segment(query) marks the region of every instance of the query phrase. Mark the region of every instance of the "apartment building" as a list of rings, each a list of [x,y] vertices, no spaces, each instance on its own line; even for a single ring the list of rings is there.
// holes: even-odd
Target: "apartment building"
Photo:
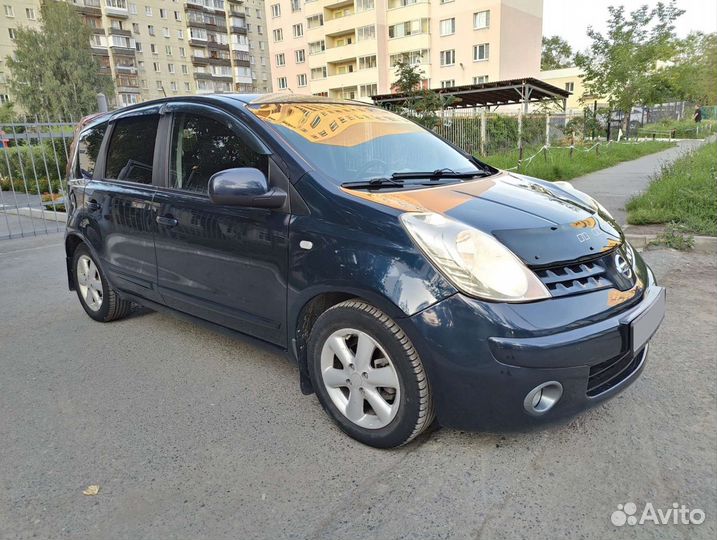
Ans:
[[[221,92],[270,92],[272,87],[268,57],[268,45],[264,22],[265,0],[65,0],[74,6],[92,31],[91,48],[101,72],[111,75],[115,85],[117,107],[165,96]],[[40,0],[0,0],[3,9],[0,13],[0,101],[11,100],[7,79],[9,75],[4,58],[13,53],[15,30],[21,26],[39,27]]]
[[[274,90],[365,100],[373,95],[390,92],[395,79],[395,63],[402,58],[420,66],[431,88],[437,88],[538,75],[540,68],[543,0],[266,0],[266,15],[269,28],[269,47]]]

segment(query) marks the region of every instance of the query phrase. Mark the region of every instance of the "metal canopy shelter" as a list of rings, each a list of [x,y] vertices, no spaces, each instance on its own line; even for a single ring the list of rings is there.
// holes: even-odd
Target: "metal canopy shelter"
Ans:
[[[441,96],[451,96],[457,98],[453,104],[445,105],[444,109],[459,109],[485,107],[497,107],[502,105],[521,104],[527,109],[528,103],[548,100],[560,103],[564,110],[566,100],[572,93],[531,77],[527,78],[490,82],[480,84],[457,86],[432,90]],[[411,98],[405,94],[384,94],[371,97],[376,105],[402,106]]]

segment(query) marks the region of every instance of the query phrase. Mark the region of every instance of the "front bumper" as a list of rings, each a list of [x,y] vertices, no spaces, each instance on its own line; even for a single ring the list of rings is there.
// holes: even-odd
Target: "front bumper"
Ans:
[[[430,378],[439,423],[444,426],[475,430],[498,430],[513,429],[572,415],[616,394],[636,380],[644,367],[647,357],[647,343],[662,322],[665,290],[655,284],[652,274],[648,271],[648,284],[631,298],[624,296],[615,305],[614,289],[527,304],[498,304],[479,301],[457,294],[412,317],[408,332],[422,357]],[[557,381],[562,387],[562,395],[554,407],[542,414],[526,410],[525,398],[533,388],[549,381]],[[637,320],[648,320],[647,326],[641,322],[639,343],[634,344],[632,325]]]

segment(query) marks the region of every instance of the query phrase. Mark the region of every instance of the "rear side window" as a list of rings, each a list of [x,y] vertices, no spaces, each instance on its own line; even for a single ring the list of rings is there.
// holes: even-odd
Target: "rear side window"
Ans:
[[[107,157],[105,176],[109,179],[115,179],[147,184],[152,184],[152,170],[154,155],[155,141],[159,119],[159,115],[145,115],[121,119],[117,121],[112,132]]]
[[[266,174],[267,164],[267,156],[254,152],[227,122],[222,122],[210,117],[189,113],[180,113],[175,116],[172,133],[170,164],[170,187],[183,190],[207,194],[209,178],[217,172],[231,168],[244,167],[258,168]]]
[[[108,124],[105,123],[86,130],[80,134],[77,146],[77,158],[76,163],[75,178],[92,179],[99,152],[106,130]]]

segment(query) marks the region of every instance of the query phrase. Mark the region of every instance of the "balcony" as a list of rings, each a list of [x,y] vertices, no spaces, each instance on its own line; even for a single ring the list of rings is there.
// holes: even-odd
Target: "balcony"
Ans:
[[[230,31],[231,33],[240,34],[247,34],[247,29],[244,25],[244,27],[238,26],[232,26],[230,27]]]
[[[200,80],[208,80],[224,82],[233,82],[233,79],[231,75],[215,75],[211,73],[194,72],[193,75],[195,79]]]
[[[107,30],[110,35],[117,35],[131,37],[133,33],[129,30],[122,29],[111,27]]]
[[[208,65],[209,63],[209,58],[205,57],[193,56],[191,56],[191,61],[193,65]]]
[[[115,66],[115,70],[120,73],[129,74],[136,74],[138,70],[136,66],[126,65],[116,64]]]
[[[355,0],[328,0],[324,6],[325,9],[332,10],[340,8],[345,7],[353,6]]]
[[[228,58],[215,58],[209,57],[208,59],[207,57],[208,63],[209,65],[226,66],[231,66],[231,60]]]
[[[105,14],[109,17],[121,18],[125,18],[125,19],[129,17],[129,13],[125,2],[125,7],[115,7],[105,4]]]
[[[229,45],[227,44],[223,44],[216,42],[212,41],[208,41],[207,40],[206,45],[209,49],[220,50],[229,50]]]
[[[100,0],[85,0],[73,5],[79,12],[83,14],[97,17],[101,17],[102,15]]]

